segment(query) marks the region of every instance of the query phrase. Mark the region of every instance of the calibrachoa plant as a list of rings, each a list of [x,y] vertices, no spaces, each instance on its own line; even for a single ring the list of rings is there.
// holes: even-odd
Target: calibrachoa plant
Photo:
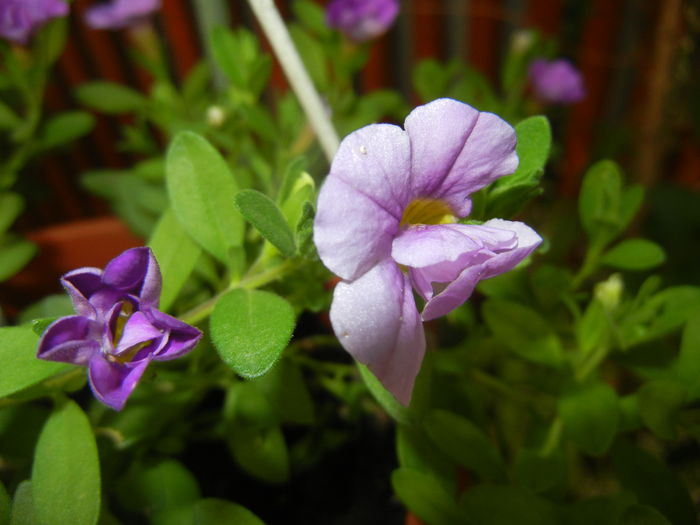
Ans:
[[[24,45],[28,43],[32,34],[51,19],[68,15],[68,3],[63,0],[0,0],[0,37],[7,39],[16,43]]]
[[[354,89],[371,45],[348,45],[383,33],[396,17],[398,2],[376,1],[290,2],[289,36],[271,0],[250,0],[255,16],[287,68],[293,92],[268,91],[272,60],[253,31],[215,26],[207,36],[209,58],[177,82],[156,33],[143,24],[129,38],[130,54],[153,77],[148,94],[100,79],[78,86],[75,96],[90,111],[118,115],[123,137],[117,146],[140,160],[121,170],[96,170],[83,175],[80,182],[105,199],[145,241],[102,265],[55,272],[66,293],[49,295],[29,307],[2,303],[0,341],[0,524],[260,525],[264,523],[405,523],[417,516],[426,525],[686,525],[697,523],[697,444],[700,439],[700,289],[664,268],[664,248],[628,232],[644,199],[643,187],[626,181],[618,164],[602,159],[583,173],[578,204],[540,184],[553,149],[567,162],[545,116],[531,114],[547,100],[566,104],[583,95],[581,79],[562,66],[545,74],[530,65],[534,57],[554,55],[554,46],[531,31],[508,49],[498,87],[466,63],[425,60],[415,66],[412,88],[424,103],[412,108],[402,94],[388,89],[359,95]],[[8,229],[22,213],[23,193],[34,186],[21,178],[30,161],[89,132],[95,118],[87,111],[68,111],[42,118],[45,79],[59,52],[68,21],[59,19],[28,31],[28,47],[0,41],[0,140],[9,152],[0,161],[0,281],[9,278],[33,255],[33,246]],[[140,24],[159,3],[116,1],[99,5],[96,28]],[[33,6],[0,0],[1,9]],[[681,236],[675,224],[661,238]],[[541,80],[547,95],[534,92]]]
[[[396,18],[399,12],[398,0],[332,0],[327,7],[326,14],[328,25],[342,32],[351,40],[360,43],[378,37],[388,30]]]
[[[150,362],[170,360],[181,356],[193,349],[201,337],[199,330],[157,310],[161,287],[160,270],[150,248],[135,248],[126,251],[111,261],[103,271],[96,268],[82,268],[68,273],[60,279],[78,315],[61,318],[50,325],[40,339],[37,357],[43,359],[87,366],[90,385],[97,399],[116,410],[122,409]]]
[[[161,0],[112,0],[109,2],[92,6],[85,12],[85,20],[88,25],[95,29],[120,29],[136,25],[146,20],[149,16],[160,8]]]
[[[584,98],[586,93],[581,73],[574,67],[572,63],[565,59],[550,60],[539,58],[531,63],[529,69],[529,78],[536,96],[544,102],[558,104],[571,104],[579,101]]]
[[[494,219],[479,225],[457,223],[458,219],[468,216],[472,205],[469,195],[517,169],[515,130],[496,115],[480,112],[467,105],[451,99],[440,99],[415,109],[406,117],[405,130],[389,125],[371,125],[351,133],[341,144],[319,196],[314,235],[319,255],[326,266],[345,280],[335,290],[330,316],[336,334],[343,345],[354,357],[368,366],[389,390],[404,404],[408,404],[425,350],[422,322],[442,316],[459,306],[471,295],[478,281],[489,278],[514,268],[540,244],[542,238],[523,223]],[[413,295],[414,287],[425,303],[420,314],[417,309]]]

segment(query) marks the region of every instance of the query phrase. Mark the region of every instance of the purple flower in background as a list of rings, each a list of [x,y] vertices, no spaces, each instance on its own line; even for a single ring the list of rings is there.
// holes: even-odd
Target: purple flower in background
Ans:
[[[0,0],[0,36],[6,39],[22,45],[26,44],[33,33],[51,19],[68,15],[68,4],[62,0]]]
[[[94,6],[87,10],[85,17],[86,22],[92,29],[120,29],[136,25],[144,21],[147,17],[160,8],[161,0],[113,0],[110,2]]]
[[[201,331],[157,310],[161,286],[160,270],[150,249],[144,247],[129,249],[110,261],[104,270],[86,267],[69,272],[60,279],[70,297],[77,315],[60,318],[49,326],[39,342],[38,358],[87,366],[90,385],[96,397],[106,405],[116,410],[122,409],[127,399],[134,389],[149,363],[177,358],[191,350],[201,338]]]
[[[422,321],[435,319],[458,307],[469,297],[478,282],[512,269],[541,243],[539,235],[523,223],[493,219],[481,225],[456,224],[456,218],[468,216],[471,206],[470,195],[502,176],[514,172],[518,164],[515,130],[495,114],[482,113],[467,105],[451,99],[439,99],[415,109],[406,117],[404,128],[386,124],[369,125],[348,135],[342,142],[319,196],[313,237],[324,265],[344,280],[336,286],[330,313],[331,324],[342,345],[359,361],[366,364],[389,391],[405,406],[410,402],[413,384],[421,365],[426,345]],[[414,299],[413,288],[426,302],[420,314]]]
[[[576,103],[586,95],[581,73],[567,60],[561,59],[550,61],[543,59],[536,59],[529,66],[529,77],[535,93],[538,98],[545,102],[567,104]]]
[[[342,32],[350,39],[356,42],[362,42],[379,36],[385,32],[395,20],[399,10],[398,0],[332,0],[327,9],[326,16],[328,25]]]

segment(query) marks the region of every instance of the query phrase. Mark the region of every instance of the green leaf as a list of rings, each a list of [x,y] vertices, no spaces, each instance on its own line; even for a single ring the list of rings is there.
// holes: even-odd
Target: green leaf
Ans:
[[[697,387],[700,383],[700,312],[687,321],[682,336],[679,355],[675,367],[676,373],[681,380],[689,387],[694,387],[693,390],[698,391]]]
[[[664,516],[652,507],[644,505],[634,505],[627,510],[619,522],[619,525],[671,525],[671,522],[667,520]]]
[[[92,109],[106,113],[116,113],[137,112],[142,110],[148,105],[148,99],[137,91],[120,84],[104,81],[98,81],[83,84],[76,89],[76,96],[79,101]]]
[[[7,231],[12,224],[20,214],[24,208],[24,200],[19,194],[11,192],[2,192],[0,195],[0,236]]]
[[[323,91],[328,84],[328,78],[327,63],[325,54],[325,50],[321,43],[313,38],[296,23],[288,24],[288,30],[293,41],[298,50],[300,55],[307,70],[315,85]]]
[[[647,452],[625,441],[619,441],[612,450],[612,460],[613,466],[623,487],[635,494],[639,503],[653,507],[665,516],[673,525],[689,525],[697,523],[697,516],[695,508],[686,488],[680,478],[661,461]]]
[[[11,500],[9,495],[6,490],[4,485],[0,481],[0,525],[8,525],[10,521],[10,516]]]
[[[481,484],[471,488],[465,492],[461,504],[462,509],[469,518],[469,523],[481,525],[558,525],[559,521],[555,505],[518,487]]]
[[[160,268],[163,280],[163,286],[160,299],[160,309],[166,311],[172,305],[181,289],[191,274],[201,254],[201,249],[192,239],[177,219],[170,208],[162,216],[155,229],[150,239],[149,244],[153,251]]]
[[[37,525],[32,494],[32,483],[28,479],[19,484],[14,494],[10,516],[10,525]]]
[[[55,116],[46,122],[41,132],[39,146],[43,149],[49,149],[63,145],[76,140],[90,132],[93,128],[95,124],[95,118],[89,113],[82,111],[71,111],[62,113]]]
[[[559,454],[546,455],[534,450],[522,449],[519,453],[513,466],[513,475],[515,480],[518,484],[534,493],[541,493],[565,483],[566,477],[566,467],[563,456]]]
[[[566,515],[565,525],[620,525],[620,519],[628,508],[636,502],[635,496],[628,492],[620,492],[622,493],[609,496],[596,497],[577,502],[565,509]]]
[[[599,244],[605,244],[614,238],[624,226],[620,211],[622,195],[622,177],[619,167],[613,161],[603,160],[593,165],[585,174],[579,198],[579,213],[583,227],[591,239],[595,239]]]
[[[212,498],[208,498],[197,501],[194,507],[194,525],[265,525],[255,514],[244,507],[235,503],[219,499]]]
[[[25,324],[29,323],[33,324],[35,320],[44,320],[50,318],[56,318],[76,314],[69,296],[65,293],[48,295],[23,310],[18,318],[18,324]],[[36,334],[41,336],[41,333]]]
[[[194,133],[185,131],[177,135],[169,148],[166,163],[166,182],[174,213],[190,236],[209,252],[224,263],[228,263],[231,249],[242,245],[243,233],[243,220],[234,208],[234,200],[238,189],[237,184],[220,154],[202,137]]]
[[[456,471],[454,462],[438,449],[425,432],[425,427],[421,425],[408,425],[398,424],[396,434],[396,449],[400,467],[416,470],[432,476],[441,482],[449,493],[455,493],[456,487]]]
[[[610,325],[607,314],[603,305],[600,301],[594,298],[589,304],[584,313],[580,318],[576,320],[575,329],[576,340],[582,357],[586,357],[602,345],[606,344],[610,329]]]
[[[240,375],[247,378],[257,377],[267,372],[275,363],[291,338],[295,323],[294,309],[286,300],[273,293],[256,290],[235,289],[228,292],[219,299],[211,315],[210,326],[212,340],[222,360]]]
[[[638,392],[638,403],[640,416],[645,425],[657,435],[663,439],[675,439],[677,435],[676,426],[678,413],[685,403],[687,395],[685,388],[679,384],[663,380],[656,380],[645,384]]]
[[[616,245],[606,252],[601,258],[601,262],[606,265],[616,268],[627,270],[646,270],[658,266],[664,262],[666,257],[663,249],[657,244],[646,239],[626,239]]]
[[[9,129],[13,128],[21,122],[18,116],[12,110],[8,105],[1,101],[0,102],[0,130]]]
[[[22,269],[35,256],[38,247],[33,243],[13,235],[14,236],[7,236],[0,241],[0,282],[10,278]]]
[[[297,0],[290,5],[297,20],[306,27],[320,36],[328,36],[332,31],[326,22],[326,15],[324,9],[320,6],[306,0]]]
[[[264,393],[276,414],[279,421],[301,424],[311,424],[314,420],[314,404],[306,382],[298,365],[288,359],[283,359],[266,374],[254,380],[254,384]]]
[[[391,479],[394,490],[406,507],[420,518],[431,525],[453,525],[467,522],[466,516],[455,502],[452,496],[448,494],[439,482],[431,476],[422,472],[406,468],[399,468],[392,473]]]
[[[33,498],[37,521],[45,525],[93,525],[97,523],[100,509],[100,479],[99,464],[94,435],[88,419],[79,407],[73,401],[66,401],[52,413],[43,428],[36,447],[32,472]]]
[[[496,339],[524,359],[549,366],[559,366],[562,361],[562,351],[561,344],[556,334],[542,316],[528,307],[518,303],[501,299],[489,299],[483,304],[482,311],[486,322]]]
[[[267,196],[255,190],[247,189],[239,192],[235,197],[235,203],[242,216],[249,222],[273,245],[285,256],[290,257],[294,255],[296,251],[294,235],[278,206]]]
[[[515,127],[517,138],[516,152],[519,158],[519,166],[512,175],[500,178],[497,183],[497,188],[503,188],[517,184],[537,181],[543,172],[550,153],[552,139],[551,130],[548,119],[543,116],[533,116],[519,122]]]
[[[590,455],[599,456],[606,452],[610,446],[616,434],[620,417],[619,403],[616,394],[608,385],[601,383],[594,383],[577,389],[561,397],[559,401],[559,414],[563,422],[565,435],[576,444],[580,450]]]
[[[119,480],[116,493],[122,505],[129,510],[157,515],[166,513],[196,502],[201,496],[199,487],[196,479],[190,471],[178,461],[171,459],[166,459],[147,466],[135,465]]]
[[[425,429],[427,433],[440,450],[453,460],[477,474],[481,479],[498,480],[503,478],[505,473],[504,465],[497,449],[480,429],[470,421],[456,414],[443,410],[433,410],[427,414],[425,421]]]
[[[227,426],[228,442],[234,457],[240,466],[251,475],[270,483],[282,483],[288,480],[290,473],[290,463],[288,449],[279,425],[275,409],[255,383],[243,382],[229,389],[226,404],[226,412],[232,414]]]
[[[21,326],[17,327],[0,327],[0,361],[3,365],[5,372],[0,375],[0,397],[4,397],[24,389],[67,369],[73,366],[68,364],[39,360],[36,356],[38,338],[30,326]]]

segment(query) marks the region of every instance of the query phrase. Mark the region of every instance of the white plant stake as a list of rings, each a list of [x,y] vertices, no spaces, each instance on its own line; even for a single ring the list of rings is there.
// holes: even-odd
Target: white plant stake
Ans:
[[[338,148],[339,140],[321,99],[313,84],[273,0],[248,0],[251,7],[271,44],[286,75],[304,110],[329,162],[332,160]]]

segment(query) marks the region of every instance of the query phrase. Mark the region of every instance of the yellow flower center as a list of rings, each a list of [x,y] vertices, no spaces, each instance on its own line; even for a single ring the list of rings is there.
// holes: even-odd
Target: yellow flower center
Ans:
[[[431,225],[453,223],[457,221],[451,208],[445,201],[439,199],[419,198],[409,203],[404,211],[400,222],[400,226],[423,224]]]

